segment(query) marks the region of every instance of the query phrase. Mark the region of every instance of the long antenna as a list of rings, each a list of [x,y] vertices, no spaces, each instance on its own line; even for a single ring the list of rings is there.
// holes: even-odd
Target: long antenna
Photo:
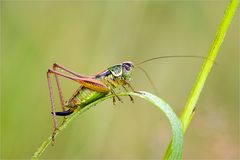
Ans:
[[[135,67],[138,68],[143,71],[145,75],[149,81],[151,85],[154,90],[154,91],[158,96],[158,89],[157,91],[156,87],[150,77],[146,71],[147,70],[145,70],[138,65],[140,65],[147,62],[154,60],[166,58],[198,58],[206,60],[210,60],[211,61],[215,64],[217,63],[212,60],[206,57],[202,56],[186,55],[176,55],[174,56],[160,56],[148,59],[143,61],[136,64]]]
[[[154,91],[158,96],[159,94],[158,93],[158,89],[157,91],[156,87],[148,74],[144,69],[138,66],[135,67],[137,68],[144,72],[145,75],[149,81],[151,85],[154,90]]]
[[[213,60],[206,58],[208,57],[201,56],[187,55],[178,55],[180,56],[176,55],[174,56],[160,56],[148,59],[136,64],[137,65],[139,65],[153,60],[165,58],[199,58],[212,61]],[[214,61],[213,62],[214,64]]]

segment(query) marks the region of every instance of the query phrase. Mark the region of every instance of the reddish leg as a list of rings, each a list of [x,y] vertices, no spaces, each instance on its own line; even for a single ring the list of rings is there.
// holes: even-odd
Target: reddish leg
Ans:
[[[62,90],[61,89],[59,80],[57,75],[55,73],[55,79],[56,81],[59,94],[60,101],[61,103],[63,113],[65,111],[64,104],[64,100],[62,94]],[[53,70],[55,70],[56,72],[57,69],[53,64]]]
[[[54,128],[52,136],[52,141],[54,141],[54,137],[58,128],[56,127],[58,127],[57,123],[55,107],[53,94],[51,81],[50,78],[50,72],[47,72],[48,88],[49,86],[50,97],[52,109],[53,119]]]
[[[54,63],[53,66],[53,70],[56,71],[58,70],[56,69],[61,69],[65,71],[78,77],[87,77],[82,75],[81,75],[75,72],[70,70],[70,69],[65,68],[65,67],[60,65],[56,63]],[[61,89],[59,80],[57,74],[55,74],[55,77],[58,89],[60,100],[62,108],[62,111],[65,111],[64,104],[64,100],[62,95],[62,91]]]
[[[81,84],[83,83],[90,84],[88,83],[95,85],[95,88],[93,89],[99,90],[103,92],[108,92],[108,88],[104,84],[99,81],[95,79],[87,78],[83,78],[72,76],[67,75],[59,72],[55,71],[57,69],[55,68],[54,70],[48,69],[47,74],[48,83],[50,94],[51,103],[52,107],[53,119],[54,125],[54,129],[52,137],[53,141],[55,136],[58,125],[57,124],[56,114],[54,100],[53,94],[51,81],[50,80],[50,74],[54,74],[55,76],[59,91],[60,98],[62,105],[63,110],[64,108],[64,103],[62,95],[62,90],[61,92],[60,84],[58,78],[58,76],[60,76],[64,77],[68,79],[70,79],[77,82]]]
[[[78,80],[82,79],[74,76],[70,76],[62,73],[54,70],[48,69],[48,73],[52,73],[52,74],[64,77],[75,81],[78,82]]]
[[[92,88],[91,89],[99,92],[108,93],[109,91],[108,87],[105,84],[98,80],[93,78],[87,78],[89,77],[85,78],[75,77],[64,74],[50,69],[48,69],[48,72],[64,77],[70,79],[79,83],[88,88]]]
[[[56,69],[57,68],[53,67],[54,70],[50,70],[50,68],[47,73],[48,87],[49,87],[50,97],[52,109],[53,119],[54,128],[52,136],[52,141],[54,141],[54,137],[56,133],[57,129],[58,131],[58,126],[57,122],[55,106],[53,94],[52,85],[51,83],[50,74],[54,74],[56,80],[59,93],[61,103],[62,107],[62,110],[65,111],[64,106],[64,102],[62,94],[62,91],[60,85],[59,80],[57,75],[63,76],[70,79],[75,80],[78,78],[68,76],[57,72],[55,71]]]
[[[58,80],[58,76],[59,75],[55,74],[55,78],[57,85],[59,96],[61,104],[62,109],[63,113],[65,111],[64,102],[64,101],[61,88],[60,85],[59,78]],[[65,67],[60,65],[56,63],[54,63],[53,66],[53,70],[56,71],[58,70],[56,69],[61,69],[67,72],[68,73],[72,74],[78,77],[87,77],[82,75],[81,75],[75,72],[70,70],[70,69],[65,68]],[[63,123],[65,122],[66,118],[64,115]]]
[[[87,76],[81,75],[75,72],[70,70],[70,69],[65,68],[65,67],[60,65],[56,63],[54,63],[53,66],[53,68],[59,68],[71,74],[80,78],[86,78],[90,76]]]

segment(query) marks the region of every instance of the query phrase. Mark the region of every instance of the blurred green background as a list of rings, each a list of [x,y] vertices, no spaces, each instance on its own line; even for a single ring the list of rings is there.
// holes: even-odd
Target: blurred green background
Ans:
[[[50,112],[50,99],[47,85],[46,72],[56,62],[77,72],[87,75],[91,75],[114,64],[127,60],[137,62],[153,57],[167,55],[197,55],[206,56],[229,1],[96,1],[74,1],[70,2],[58,1],[38,1],[34,2],[26,1],[1,1],[1,159],[20,158],[29,158],[39,146],[52,132],[52,118]],[[68,159],[112,158],[129,159],[153,159],[162,157],[170,140],[171,134],[170,126],[165,116],[149,104],[141,99],[135,98],[135,103],[131,104],[128,97],[124,97],[124,103],[113,106],[111,99],[103,102],[76,119],[57,139],[54,147],[50,146],[41,157],[45,159],[55,158]],[[239,159],[239,38],[239,11],[235,17],[230,27],[217,59],[218,65],[215,65],[207,81],[199,101],[195,116],[185,136],[183,158],[188,159]],[[179,59],[164,59],[141,65],[147,70],[157,87],[160,97],[167,101],[180,116],[203,62],[201,59],[181,58]],[[134,89],[154,92],[141,71],[134,69],[132,83]],[[65,99],[69,98],[79,85],[69,80],[61,79]],[[59,111],[60,107],[59,99],[56,94],[55,98]]]

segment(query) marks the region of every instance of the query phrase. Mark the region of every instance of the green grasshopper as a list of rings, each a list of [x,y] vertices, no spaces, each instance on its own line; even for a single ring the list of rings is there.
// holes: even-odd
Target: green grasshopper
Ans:
[[[127,85],[132,91],[136,92],[135,91],[130,84],[132,71],[134,67],[138,67],[144,72],[151,83],[153,85],[151,80],[144,69],[139,67],[138,65],[157,59],[163,58],[180,57],[191,57],[207,59],[205,57],[197,56],[164,56],[160,57],[157,57],[146,60],[139,63],[135,66],[131,61],[127,61],[110,67],[104,70],[99,72],[93,76],[85,76],[77,73],[54,62],[52,69],[48,69],[47,74],[48,85],[50,93],[51,106],[53,117],[54,130],[53,131],[53,139],[58,127],[57,120],[56,116],[63,116],[65,117],[72,114],[76,109],[80,109],[93,102],[109,94],[113,94],[113,105],[116,102],[115,97],[122,103],[122,99],[115,93],[116,88],[122,87],[126,91],[128,91],[126,87]],[[60,76],[72,80],[80,84],[80,87],[76,91],[70,98],[68,101],[64,102],[63,96],[58,77]],[[54,74],[59,94],[62,110],[61,112],[56,112],[55,107],[53,95],[52,85],[50,79],[50,74]],[[71,75],[64,74],[58,71],[58,69],[61,69],[70,74]],[[134,102],[133,97],[129,95],[131,101]]]

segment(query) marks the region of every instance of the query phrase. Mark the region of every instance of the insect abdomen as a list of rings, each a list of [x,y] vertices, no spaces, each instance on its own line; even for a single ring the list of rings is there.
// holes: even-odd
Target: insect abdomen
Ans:
[[[74,108],[74,109],[78,107],[81,107],[82,108],[94,101],[96,101],[98,99],[103,97],[109,93],[103,93],[94,91],[83,86],[83,87],[80,88],[77,92],[69,101],[67,106],[65,107],[70,108]]]
[[[60,112],[56,112],[54,113],[58,116],[67,116],[72,114],[78,107],[83,108],[87,105],[103,97],[109,93],[103,93],[94,91],[83,86],[77,90],[75,94],[71,97],[65,106],[68,110]]]
[[[103,97],[109,93],[103,93],[95,91],[92,90],[85,87],[82,87],[82,88],[77,96],[76,95],[77,101],[78,99],[80,103],[79,106],[83,107],[98,99]]]

